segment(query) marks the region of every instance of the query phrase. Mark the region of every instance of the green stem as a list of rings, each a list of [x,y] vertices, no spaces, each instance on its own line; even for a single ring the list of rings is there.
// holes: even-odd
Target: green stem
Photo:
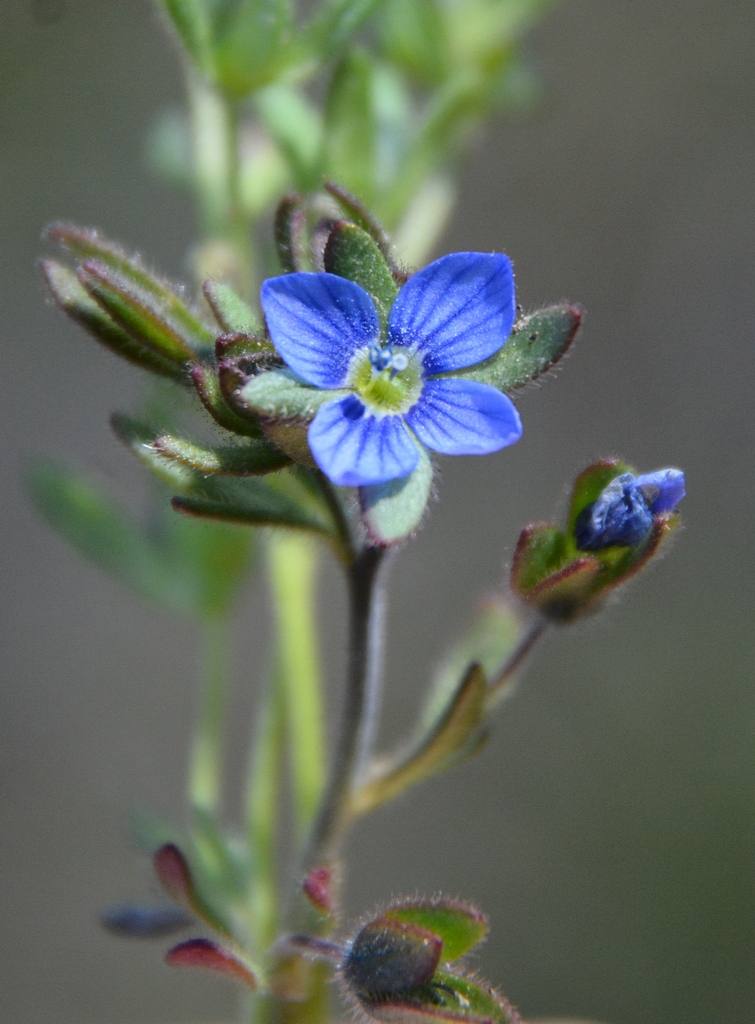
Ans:
[[[229,643],[228,621],[224,618],[208,618],[203,625],[203,679],[198,720],[191,758],[188,789],[189,802],[192,808],[216,814],[220,800],[222,779],[222,728],[225,711],[228,669],[227,664],[227,654]]]
[[[324,752],[323,719],[317,637],[313,596],[317,564],[317,551],[309,539],[278,531],[270,538],[268,546],[269,569],[274,600],[278,642],[278,661],[285,714],[287,741],[290,759],[296,828],[300,840],[308,832],[321,795],[324,779]]]
[[[539,639],[545,632],[550,622],[544,617],[540,616],[533,621],[521,636],[516,646],[496,676],[490,681],[486,699],[486,709],[491,710],[499,703],[501,698],[505,693],[509,683]]]
[[[278,886],[276,842],[281,783],[284,725],[284,714],[280,680],[280,671],[277,666],[269,682],[261,710],[249,776],[247,811],[249,846],[252,874],[249,904],[249,929],[255,949],[259,952],[265,952],[275,939],[278,923]]]
[[[245,212],[241,185],[240,118],[239,104],[226,100],[196,74],[188,72],[188,89],[192,124],[194,180],[199,203],[204,242],[199,259],[199,276],[231,276],[233,284],[245,298],[253,298],[256,283],[250,219]]]
[[[379,548],[365,548],[349,568],[350,645],[345,698],[340,735],[331,770],[328,786],[311,835],[305,866],[312,867],[335,855],[349,817],[348,805],[352,789],[363,771],[376,728],[381,686],[384,607],[379,585],[380,569],[386,551]]]

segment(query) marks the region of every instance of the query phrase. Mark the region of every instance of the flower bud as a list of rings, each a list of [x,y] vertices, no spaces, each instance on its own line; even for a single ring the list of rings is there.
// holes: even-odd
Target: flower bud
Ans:
[[[605,487],[594,502],[588,505],[579,513],[575,525],[574,535],[577,548],[584,551],[596,551],[610,547],[630,547],[641,542],[652,528],[655,516],[672,511],[685,494],[685,475],[677,469],[667,469],[636,477],[631,473],[624,473],[618,476]]]

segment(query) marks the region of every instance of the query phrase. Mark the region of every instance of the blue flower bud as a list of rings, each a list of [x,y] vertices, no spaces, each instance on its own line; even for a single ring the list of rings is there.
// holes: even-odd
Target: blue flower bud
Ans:
[[[636,477],[630,473],[620,474],[606,486],[595,501],[582,510],[575,523],[575,544],[580,550],[595,551],[614,546],[631,547],[641,542],[651,529],[655,516],[672,511],[685,494],[684,473],[675,469],[666,469]]]

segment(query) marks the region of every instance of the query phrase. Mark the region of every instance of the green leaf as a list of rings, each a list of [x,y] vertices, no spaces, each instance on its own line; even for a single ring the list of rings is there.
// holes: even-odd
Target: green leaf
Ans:
[[[124,280],[99,261],[94,260],[85,262],[78,270],[78,278],[89,294],[110,316],[117,323],[136,339],[166,358],[179,362],[187,362],[195,357],[195,353],[182,336],[162,314],[161,310],[136,291],[130,289]]]
[[[454,376],[486,383],[506,392],[516,389],[537,378],[552,368],[565,354],[574,339],[580,324],[581,314],[575,307],[564,305],[546,308],[523,318],[516,323],[509,339],[500,351],[489,359],[472,367],[454,372]]]
[[[468,1021],[483,1020],[496,1022],[496,1024],[519,1024],[520,1018],[507,1002],[478,979],[473,980],[439,971],[433,978],[433,989],[440,1002],[440,1017],[444,1009],[453,1013],[457,1020],[459,1016]]]
[[[414,534],[419,528],[432,492],[433,472],[432,462],[424,446],[417,444],[420,457],[419,464],[409,476],[379,484],[359,488],[359,497],[363,523],[372,542],[377,545],[388,547],[402,542]]]
[[[84,261],[94,260],[106,266],[122,288],[133,293],[156,315],[163,319],[182,340],[183,346],[200,355],[212,346],[214,335],[191,311],[176,292],[164,281],[149,272],[136,256],[130,255],[94,230],[57,223],[46,229],[46,237],[60,244],[78,259]]]
[[[183,841],[180,832],[164,821],[150,810],[145,808],[137,807],[131,809],[128,816],[130,831],[139,850],[145,854],[151,857],[157,849],[166,844],[171,843],[180,845]]]
[[[200,618],[227,614],[249,572],[253,553],[249,531],[213,523],[191,523],[172,514],[167,496],[153,512],[150,531],[135,520],[87,478],[50,463],[33,466],[29,479],[32,496],[43,517],[73,548],[142,597],[178,612]],[[142,432],[131,422],[122,417],[116,421],[122,438],[147,465],[174,488],[190,487],[196,482],[189,469],[156,464],[160,458],[149,445],[154,432]]]
[[[302,39],[303,51],[313,53],[319,65],[333,58],[348,42],[364,21],[384,0],[325,0],[320,4],[316,15],[304,31]]]
[[[228,96],[240,99],[268,84],[275,79],[285,63],[287,46],[294,28],[292,0],[212,0],[212,54],[214,69],[213,80]]]
[[[487,679],[494,679],[518,644],[524,628],[521,616],[509,599],[496,595],[485,598],[469,627],[445,657],[435,675],[430,695],[422,719],[423,727],[430,728],[443,714],[458,686],[458,682],[470,664],[476,662],[480,664]],[[501,696],[507,695],[507,691],[502,691]]]
[[[28,475],[30,492],[38,510],[51,527],[84,557],[144,597],[162,604],[181,605],[172,591],[172,575],[166,560],[132,518],[115,504],[103,491],[87,478],[50,462],[33,465]]]
[[[325,173],[341,182],[368,204],[374,200],[377,190],[378,157],[377,144],[378,133],[374,98],[373,63],[370,55],[360,49],[352,49],[335,68],[326,103],[323,139],[325,147],[324,165]]]
[[[159,0],[161,6],[172,23],[184,45],[201,71],[209,76],[212,71],[211,25],[207,0]]]
[[[442,961],[451,962],[466,954],[484,940],[489,930],[489,922],[487,917],[470,904],[441,897],[430,899],[402,900],[389,907],[382,916],[387,918],[418,926],[440,937],[443,943]]]
[[[263,331],[262,322],[255,312],[229,285],[218,281],[206,281],[203,286],[203,292],[218,322],[226,333],[235,333],[253,335],[260,335]]]
[[[567,531],[569,538],[573,538],[576,521],[579,515],[586,506],[596,501],[602,491],[613,479],[624,473],[635,473],[634,468],[618,459],[606,459],[595,462],[579,474],[574,483],[570,500]]]
[[[537,523],[526,526],[520,535],[513,558],[511,574],[512,586],[521,596],[525,596],[535,587],[552,574],[565,566],[572,551],[566,536],[555,524]]]
[[[135,338],[116,323],[94,300],[84,288],[74,273],[63,265],[51,260],[42,260],[40,265],[51,293],[58,304],[72,319],[90,333],[109,350],[136,365],[176,381],[185,383],[186,377],[182,362],[177,362],[155,351]]]
[[[392,272],[377,243],[368,233],[356,225],[342,222],[335,226],[328,237],[323,256],[325,271],[352,281],[361,286],[373,299],[380,320],[381,328],[385,331],[390,311],[395,301],[398,291]]]
[[[187,497],[176,497],[173,502],[174,507],[187,515],[255,526],[272,526],[307,531],[323,536],[331,543],[339,557],[350,561],[351,553],[345,546],[345,542],[312,472],[301,467],[286,469],[265,479],[253,478],[242,479],[213,476],[206,478],[195,475],[192,486],[183,490]]]
[[[468,749],[478,733],[483,722],[487,685],[484,673],[479,665],[473,664],[466,672],[443,715],[429,731],[421,732],[406,752],[375,768],[374,774],[354,792],[350,809],[354,816],[365,814],[402,794],[406,789],[423,781],[446,768]]]
[[[191,370],[191,379],[205,408],[219,425],[231,432],[243,436],[258,438],[262,436],[262,430],[256,418],[252,415],[247,418],[241,416],[229,407],[222,394],[217,369],[205,364],[198,364]]]
[[[391,61],[424,85],[432,85],[443,81],[448,76],[450,55],[446,34],[446,26],[441,6],[434,0],[389,0],[380,22],[381,38],[385,49]]]
[[[223,833],[213,815],[205,808],[194,806],[192,810],[193,824],[192,834],[195,858],[199,872],[207,878],[209,883],[223,898],[225,902],[237,900],[243,896],[246,890],[246,870],[248,866]]]
[[[309,253],[306,234],[307,228],[307,217],[302,199],[297,195],[290,195],[283,198],[277,208],[274,223],[274,238],[280,266],[283,273],[312,270],[312,261]]]
[[[306,193],[316,188],[322,175],[320,161],[322,146],[322,123],[319,113],[300,93],[290,87],[276,84],[261,91],[256,99],[261,120],[288,162],[297,188]]]
[[[261,373],[252,378],[239,392],[237,402],[259,416],[273,420],[293,420],[305,423],[311,421],[320,407],[328,401],[344,396],[347,392],[343,389],[331,390],[314,388],[303,383],[288,369],[277,369]]]
[[[253,475],[262,475],[279,470],[290,463],[290,459],[265,438],[253,439],[237,444],[219,445],[200,445],[172,435],[165,434],[157,437],[154,442],[155,449],[162,455],[202,473],[212,473],[242,476]]]

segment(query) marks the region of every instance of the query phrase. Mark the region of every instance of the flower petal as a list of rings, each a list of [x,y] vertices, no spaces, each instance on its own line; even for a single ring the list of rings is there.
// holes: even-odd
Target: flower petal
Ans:
[[[344,385],[351,359],[356,351],[367,346],[379,333],[379,321],[373,301],[359,285],[338,276],[326,273],[293,273],[266,280],[261,288],[261,302],[271,337],[276,348],[289,367],[308,383],[325,389]]]
[[[510,260],[505,255],[462,252],[444,256],[413,276],[400,291],[389,316],[389,340],[393,343],[416,348],[422,357],[426,375],[455,370],[476,364],[497,352],[507,340],[513,326],[516,312],[514,281]]]
[[[309,428],[308,439],[312,453],[319,467],[334,483],[344,486],[361,486],[380,483],[408,475],[418,463],[419,457],[416,445],[408,431],[401,416],[389,415],[378,417],[369,413],[363,403],[353,394],[345,398],[332,401],[321,407]]]
[[[501,449],[518,441],[522,432],[520,417],[511,400],[490,385],[452,378],[448,379],[426,381],[420,398],[405,416],[409,425],[423,443],[436,452],[452,455],[487,454]]]

